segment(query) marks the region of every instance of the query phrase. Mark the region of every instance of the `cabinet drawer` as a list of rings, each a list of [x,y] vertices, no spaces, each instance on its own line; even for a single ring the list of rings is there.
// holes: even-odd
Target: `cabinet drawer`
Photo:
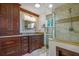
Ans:
[[[2,40],[1,43],[2,46],[10,46],[13,45],[11,46],[15,45],[15,46],[19,44],[20,42],[21,41],[17,38],[6,38]]]
[[[2,52],[0,47],[0,56],[2,56]]]
[[[5,45],[16,44],[17,43],[16,40],[8,40],[10,41],[6,40],[8,41],[2,41],[3,45]]]
[[[8,48],[16,46],[18,46],[18,44],[14,45],[16,44],[11,44],[9,45],[2,45],[2,48]]]
[[[6,56],[9,55],[7,56],[14,55],[18,55],[18,47],[16,47],[18,46],[14,47],[3,49],[1,50],[3,51],[2,55]]]
[[[24,39],[23,38],[22,43],[28,43],[28,39]]]
[[[26,36],[21,37],[24,39],[28,39],[28,37]]]
[[[23,50],[24,52],[28,52],[28,48],[24,48]]]
[[[30,36],[31,39],[36,39],[40,37],[37,36]]]
[[[21,42],[24,43],[28,43],[28,37],[27,36],[25,37],[21,37]]]
[[[28,47],[28,44],[22,44],[22,47]]]
[[[23,50],[22,48],[22,54],[24,54],[28,53],[28,48],[24,48]]]
[[[45,37],[41,36],[31,36],[30,39],[43,39]]]

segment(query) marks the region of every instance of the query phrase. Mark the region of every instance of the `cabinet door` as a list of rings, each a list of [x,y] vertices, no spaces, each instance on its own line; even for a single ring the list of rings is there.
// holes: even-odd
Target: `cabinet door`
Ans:
[[[77,53],[73,51],[68,50],[60,47],[56,47],[56,55],[59,56],[79,56],[79,53]]]
[[[43,42],[44,38],[43,35],[37,35],[36,38],[36,48],[38,49],[44,46],[44,40]]]
[[[4,34],[4,35],[11,35],[11,34],[16,34],[19,33],[19,16],[21,15],[19,13],[20,11],[19,11],[19,5],[16,4],[13,4],[13,3],[10,4],[10,3],[2,3],[0,4],[0,19],[2,19],[2,20],[0,20],[0,23],[1,23],[0,28],[2,29],[0,30],[1,31],[1,34]],[[2,26],[1,26],[2,25]]]
[[[44,35],[41,35],[39,36],[40,38],[39,48],[43,47],[44,45]]]
[[[22,55],[23,55],[27,53],[28,53],[28,37],[27,36],[23,36],[22,38],[21,36],[21,47],[22,51],[21,49]]]
[[[5,17],[1,16],[0,17],[0,36],[5,34],[6,36],[7,32],[8,24],[7,25],[8,21]]]
[[[19,6],[18,5],[14,5],[13,8],[13,31],[15,34],[19,34],[20,21],[20,13]]]
[[[17,37],[11,37],[7,38],[2,38],[1,43],[1,48],[3,57],[4,56],[9,56],[12,55],[10,56],[19,55],[20,51],[20,39]]]
[[[5,56],[17,56],[18,54],[17,48],[18,49],[16,45],[15,47],[11,47],[3,49],[1,50],[3,51],[2,55]]]
[[[34,50],[36,49],[36,40],[35,36],[29,36],[29,53],[30,53]]]
[[[44,42],[43,44],[43,42],[44,38],[42,36],[38,35],[32,35],[34,36],[29,36],[29,52],[33,52],[32,51],[40,48],[43,47]]]
[[[1,39],[0,42],[0,57],[2,55],[1,46]]]
[[[0,31],[1,35],[5,34],[6,36],[8,29],[8,10],[7,5],[3,4],[0,4],[0,15],[1,13],[0,20]]]
[[[12,27],[12,22],[13,14],[12,16],[13,12],[13,8],[11,4],[8,4],[4,3],[6,4],[1,4],[1,14],[3,18],[5,18],[3,21],[4,23],[2,23],[7,25],[1,27],[5,27],[3,29],[6,30],[7,34],[8,34],[9,31],[9,35],[11,33],[13,28]],[[7,22],[5,22],[5,21],[6,21]],[[5,28],[6,28],[6,29],[5,29]]]

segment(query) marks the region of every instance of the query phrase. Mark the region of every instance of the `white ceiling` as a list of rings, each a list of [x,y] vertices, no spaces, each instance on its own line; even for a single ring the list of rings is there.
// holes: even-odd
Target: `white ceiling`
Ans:
[[[50,3],[40,3],[41,7],[40,5],[40,8],[35,8],[34,4],[35,6],[35,3],[21,3],[21,7],[25,9],[35,13],[40,15],[43,14],[48,14],[52,12],[52,8],[50,8],[48,7]],[[53,9],[54,9],[64,4],[60,3],[52,3],[53,5]]]

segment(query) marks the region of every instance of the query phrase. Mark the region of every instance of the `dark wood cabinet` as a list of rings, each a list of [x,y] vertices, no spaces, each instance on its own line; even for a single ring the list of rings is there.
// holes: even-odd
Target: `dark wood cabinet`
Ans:
[[[60,47],[56,47],[56,55],[59,56],[79,56],[79,53],[77,53],[73,51],[68,50]]]
[[[28,53],[28,43],[29,45],[28,40],[28,36],[24,36],[20,38],[21,40],[21,55],[23,55],[27,53]]]
[[[40,48],[43,47],[44,43],[43,39],[44,41],[43,35],[32,35],[34,36],[29,36],[29,53],[33,52],[32,51]]]
[[[20,13],[19,6],[21,5],[14,3],[0,3],[0,35],[9,35],[13,34],[11,35],[15,34],[19,34],[19,25],[20,21],[19,23],[20,17]]]
[[[20,44],[20,38],[18,37],[10,37],[6,38],[2,38],[2,40],[0,37],[1,45],[1,55],[4,56],[16,56],[14,55],[18,56],[19,55],[20,47],[21,49]]]
[[[42,47],[43,45],[43,39],[44,41],[43,35],[33,35],[29,36],[23,36],[17,37],[19,36],[15,37],[10,37],[0,38],[0,57],[1,55],[4,56],[17,56],[25,54],[29,52],[33,52],[32,51]],[[21,34],[19,32],[20,27],[19,29],[20,25],[20,4],[14,3],[0,3],[0,36],[7,36],[16,35],[19,34],[17,35]]]
[[[0,38],[0,56],[19,56],[23,55],[27,53],[31,53],[33,51],[42,47],[43,47],[44,44],[43,39],[44,41],[43,35],[33,35],[31,36],[23,36],[17,37],[19,36],[15,37],[12,37]]]
[[[0,43],[0,57],[2,55],[1,52],[2,52],[1,49],[1,40]]]

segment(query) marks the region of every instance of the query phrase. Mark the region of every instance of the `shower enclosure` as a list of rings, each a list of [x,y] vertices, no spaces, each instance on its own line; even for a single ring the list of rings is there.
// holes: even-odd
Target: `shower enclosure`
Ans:
[[[48,49],[49,45],[48,47],[49,43],[49,39],[53,39],[54,28],[52,27],[54,27],[53,24],[53,18],[52,14],[50,14],[46,16],[46,25],[45,30],[45,34],[46,38],[45,36],[46,42],[46,46]]]

